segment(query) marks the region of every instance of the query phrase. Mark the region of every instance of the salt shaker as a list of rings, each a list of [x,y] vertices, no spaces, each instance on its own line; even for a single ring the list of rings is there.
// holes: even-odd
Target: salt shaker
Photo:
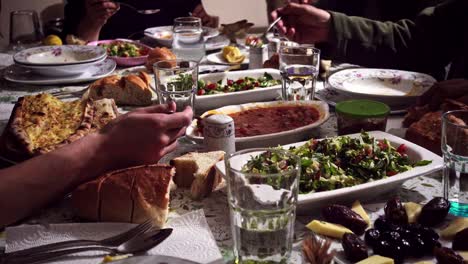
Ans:
[[[203,128],[204,142],[205,146],[208,151],[224,150],[227,155],[231,154],[235,152],[235,132],[234,121],[230,116],[226,115],[216,114],[217,115],[212,115],[203,119],[204,130]]]
[[[263,68],[263,64],[268,58],[268,48],[265,44],[260,47],[255,47],[253,46],[249,48],[249,69],[256,69]]]

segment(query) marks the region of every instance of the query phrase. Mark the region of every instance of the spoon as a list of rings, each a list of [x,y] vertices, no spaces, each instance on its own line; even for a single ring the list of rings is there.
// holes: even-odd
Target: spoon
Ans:
[[[162,10],[158,9],[141,9],[143,10],[138,9],[135,7],[129,4],[117,1],[114,2],[117,3],[122,6],[124,6],[135,11],[136,12],[145,15],[149,15],[158,13]]]
[[[159,244],[167,238],[172,233],[173,229],[172,228],[160,229],[162,230],[151,231],[136,237],[115,247],[94,246],[84,247],[79,247],[71,249],[62,250],[46,252],[20,257],[16,257],[0,260],[0,264],[9,263],[13,264],[20,263],[35,263],[48,261],[54,259],[71,254],[87,251],[103,251],[115,255],[121,255],[143,253],[151,249]]]
[[[272,22],[267,28],[261,36],[260,38],[264,44],[268,44],[269,42],[269,41],[266,36],[267,36],[267,35],[274,26],[276,26],[276,24],[283,18],[280,16]]]

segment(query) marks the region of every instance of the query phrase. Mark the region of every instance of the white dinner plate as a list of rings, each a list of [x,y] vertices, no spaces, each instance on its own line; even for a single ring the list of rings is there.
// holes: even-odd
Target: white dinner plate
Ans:
[[[107,58],[104,57],[98,61],[85,63],[58,66],[40,65],[42,66],[32,65],[26,65],[16,64],[20,67],[22,67],[26,70],[31,70],[39,75],[48,76],[56,78],[60,78],[80,75],[84,72],[86,72],[88,68],[96,64],[103,62]]]
[[[426,74],[406,71],[385,69],[356,68],[342,70],[332,74],[328,79],[329,85],[339,91],[350,95],[355,98],[370,99],[381,101],[388,104],[393,104],[414,103],[416,99],[430,88],[436,81],[434,78]]]
[[[86,63],[97,61],[107,56],[106,52],[102,47],[94,46],[68,45],[64,45],[60,46],[43,46],[27,49],[16,53],[13,57],[15,63],[26,65],[50,65],[48,66],[57,65],[68,65]]]
[[[102,62],[94,64],[88,67],[87,70],[80,75],[61,77],[60,78],[40,75],[26,68],[16,65],[12,65],[6,68],[4,76],[6,80],[13,82],[26,84],[39,85],[46,85],[65,84],[78,83],[92,81],[102,78],[110,74],[115,70],[116,66],[116,61],[109,59],[107,59]]]
[[[240,63],[230,63],[225,60],[222,55],[222,52],[215,52],[217,53],[213,53],[206,56],[207,61],[213,63],[217,64],[230,65],[235,65]],[[243,60],[241,64],[249,64],[249,55],[248,51],[244,50],[241,50],[242,54],[245,55],[245,59]]]
[[[160,44],[167,47],[171,47],[172,45],[173,26],[161,26],[157,27],[154,27],[148,28],[144,30],[144,35],[149,38],[155,40]],[[207,27],[203,27],[204,35],[205,40],[218,36],[220,33],[218,29],[214,28]]]
[[[234,105],[252,102],[272,101],[281,95],[281,84],[263,88],[258,88],[251,90],[217,94],[197,96],[195,102],[197,111],[206,111],[228,105]],[[241,78],[248,77],[257,78],[262,77],[266,73],[270,74],[274,79],[281,80],[281,76],[279,70],[273,69],[257,69],[253,70],[249,70],[228,72],[224,72],[199,75],[199,80],[208,81],[213,83],[221,80],[224,85],[228,79],[236,81]]]
[[[299,101],[295,102],[291,101],[274,101],[270,102],[261,102],[227,106],[206,112],[201,117],[210,114],[230,114],[256,108],[293,105],[313,105],[318,110],[320,115],[317,121],[309,125],[281,132],[269,134],[246,137],[242,137],[236,138],[236,148],[237,150],[256,147],[269,147],[296,142],[309,138],[312,132],[329,118],[329,107],[325,102],[319,101]],[[197,125],[197,120],[194,120],[190,126],[186,129],[186,136],[190,139],[198,143],[202,144],[204,139],[199,133]]]
[[[439,156],[421,147],[406,140],[384,132],[378,131],[373,131],[368,134],[377,139],[386,139],[394,146],[405,144],[407,148],[407,153],[411,161],[428,160],[432,160],[431,164],[424,166],[416,167],[408,171],[400,173],[390,177],[349,187],[334,190],[318,192],[306,194],[300,194],[298,198],[298,204],[301,211],[308,209],[309,210],[319,208],[324,205],[332,203],[348,203],[355,200],[368,201],[380,195],[396,189],[407,180],[413,178],[431,173],[438,170],[442,169],[443,165],[443,159]],[[216,164],[216,167],[225,178],[225,163],[222,161]],[[285,148],[292,146],[300,146],[306,143],[306,141],[282,146]],[[250,155],[246,154],[243,161],[250,159]],[[351,137],[359,137],[361,134],[352,134]]]

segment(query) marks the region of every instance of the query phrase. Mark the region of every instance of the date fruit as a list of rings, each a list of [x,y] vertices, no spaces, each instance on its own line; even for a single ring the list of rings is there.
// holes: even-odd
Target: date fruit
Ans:
[[[362,235],[367,227],[368,225],[362,217],[358,214],[347,207],[342,205],[330,205],[322,209],[322,215],[326,221],[333,223],[342,225],[348,228],[358,235]]]
[[[434,253],[438,263],[441,264],[463,264],[464,262],[463,258],[454,251],[452,249],[444,247],[440,247],[442,248],[435,248]]]
[[[343,235],[342,242],[342,246],[347,259],[353,262],[358,262],[368,257],[367,248],[367,247],[364,242],[364,241],[354,234],[349,233],[345,233],[347,234]]]
[[[404,225],[408,224],[408,218],[405,207],[403,205],[399,198],[400,197],[393,197],[395,198],[388,200],[384,208],[385,214],[385,218],[390,222],[397,225]]]
[[[448,200],[441,197],[436,197],[423,206],[421,213],[418,219],[418,223],[427,226],[434,226],[443,222],[447,215],[449,211],[450,207],[450,203]]]
[[[454,239],[453,241],[452,248],[455,250],[463,251],[467,251],[468,249],[468,228],[466,228],[456,234]]]

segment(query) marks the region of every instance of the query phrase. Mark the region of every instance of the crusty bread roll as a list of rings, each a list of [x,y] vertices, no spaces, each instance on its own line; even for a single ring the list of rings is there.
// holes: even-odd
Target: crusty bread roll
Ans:
[[[72,194],[72,205],[79,217],[92,221],[115,222],[124,222],[141,223],[151,218],[155,227],[163,227],[167,218],[169,203],[170,182],[175,172],[173,166],[157,164],[158,165],[146,165],[128,168],[112,172],[97,178],[78,187]]]
[[[153,67],[154,63],[161,61],[168,60],[175,60],[176,58],[175,54],[170,50],[165,47],[160,48],[156,47],[149,52],[146,64],[146,68],[151,72],[153,71]],[[174,63],[167,64],[167,68],[171,68],[176,66],[174,61]]]
[[[215,164],[219,161],[223,160],[225,152],[223,151],[212,151],[214,152],[201,153],[195,152],[189,153],[174,159],[170,162],[176,169],[176,173],[174,180],[177,186],[183,188],[190,188],[192,197],[194,199],[200,199],[209,195],[222,181],[222,177],[216,169]]]
[[[147,73],[142,71],[137,74],[132,74],[122,77],[116,75],[108,76],[96,81],[89,86],[88,97],[94,100],[105,98],[113,98],[117,105],[130,105],[143,106],[152,104],[152,93],[150,87],[150,83],[151,79]]]
[[[442,119],[441,121],[442,112],[438,111],[439,112],[431,112],[427,113],[418,121],[411,124],[406,133],[405,138],[410,141],[440,155],[441,155],[441,135]]]

